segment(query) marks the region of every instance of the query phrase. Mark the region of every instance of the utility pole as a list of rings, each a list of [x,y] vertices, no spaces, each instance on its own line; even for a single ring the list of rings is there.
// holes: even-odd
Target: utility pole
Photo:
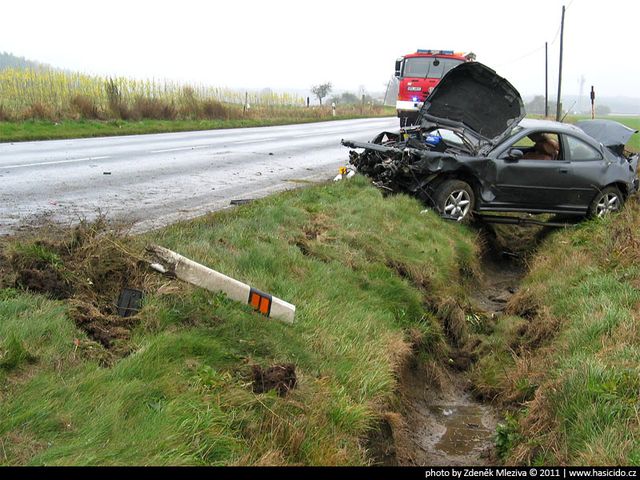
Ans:
[[[560,47],[559,66],[558,89],[557,95],[556,114],[556,121],[560,121],[561,115],[561,88],[562,80],[563,46],[564,20],[565,16],[565,7],[563,4],[562,11],[561,27],[560,40]]]
[[[386,105],[387,93],[388,95],[389,87],[391,82],[391,78],[390,78],[387,84],[384,98],[383,102],[383,106]]]
[[[548,42],[545,42],[545,103],[544,112],[545,118],[547,118],[549,113],[548,110]]]

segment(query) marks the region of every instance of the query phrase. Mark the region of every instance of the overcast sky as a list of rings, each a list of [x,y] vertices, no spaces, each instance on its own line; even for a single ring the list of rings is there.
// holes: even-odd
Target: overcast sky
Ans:
[[[357,90],[361,84],[369,91],[384,91],[396,58],[419,48],[444,49],[477,53],[477,59],[510,80],[523,95],[544,94],[544,43],[549,41],[550,91],[556,92],[561,8],[566,5],[563,93],[578,94],[580,76],[585,76],[585,93],[593,83],[600,96],[621,95],[639,97],[640,65],[638,61],[640,2],[636,0],[449,0],[429,2],[356,1],[252,0],[218,2],[191,0],[110,0],[106,1],[46,0],[22,0],[2,3],[0,22],[0,49],[59,67],[88,73],[174,79],[234,88],[308,89],[311,85],[331,81],[336,89]]]

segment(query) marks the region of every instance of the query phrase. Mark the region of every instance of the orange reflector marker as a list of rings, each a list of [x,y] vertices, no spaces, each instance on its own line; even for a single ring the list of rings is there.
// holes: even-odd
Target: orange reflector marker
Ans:
[[[270,316],[272,301],[272,296],[253,288],[251,288],[248,301],[248,304],[252,306],[256,310],[266,316]]]
[[[154,262],[150,266],[164,274],[170,272],[180,279],[213,292],[224,292],[230,299],[251,305],[253,309],[271,318],[290,324],[294,324],[296,307],[288,302],[253,288],[246,284],[207,267],[168,249],[155,245],[150,245],[147,250],[154,256]]]

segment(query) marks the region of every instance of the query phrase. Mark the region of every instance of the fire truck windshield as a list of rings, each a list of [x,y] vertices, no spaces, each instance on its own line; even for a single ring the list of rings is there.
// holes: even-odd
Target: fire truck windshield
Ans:
[[[460,60],[448,58],[420,57],[413,57],[405,59],[403,73],[403,77],[424,78],[429,78],[440,79],[450,70],[454,67],[464,62]]]

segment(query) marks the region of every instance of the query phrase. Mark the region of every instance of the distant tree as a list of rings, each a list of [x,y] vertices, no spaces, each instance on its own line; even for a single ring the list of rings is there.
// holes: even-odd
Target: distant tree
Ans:
[[[327,82],[327,83],[316,85],[311,88],[311,92],[318,98],[320,105],[322,105],[322,99],[326,97],[332,90],[332,86],[331,82]]]
[[[525,109],[527,113],[532,114],[539,114],[544,115],[545,111],[545,97],[542,95],[537,95],[529,102],[525,105]],[[548,110],[551,111],[551,109]]]
[[[44,64],[39,63],[34,61],[28,60],[23,57],[19,57],[7,52],[0,52],[0,70],[7,68],[28,69],[49,68],[49,66]]]
[[[350,92],[344,92],[340,95],[333,95],[329,100],[337,104],[348,105],[356,104],[360,101],[358,97],[354,94]]]
[[[346,105],[360,105],[362,102],[362,94],[359,96],[351,92],[344,92],[340,95],[334,95],[330,97],[330,101],[337,104]],[[375,102],[372,96],[365,93],[364,96],[364,104],[374,104]]]
[[[601,116],[605,116],[611,114],[612,110],[612,108],[607,105],[600,105],[596,103],[596,115]],[[590,106],[588,110],[586,109],[580,112],[580,114],[585,115],[591,115],[591,109]]]

